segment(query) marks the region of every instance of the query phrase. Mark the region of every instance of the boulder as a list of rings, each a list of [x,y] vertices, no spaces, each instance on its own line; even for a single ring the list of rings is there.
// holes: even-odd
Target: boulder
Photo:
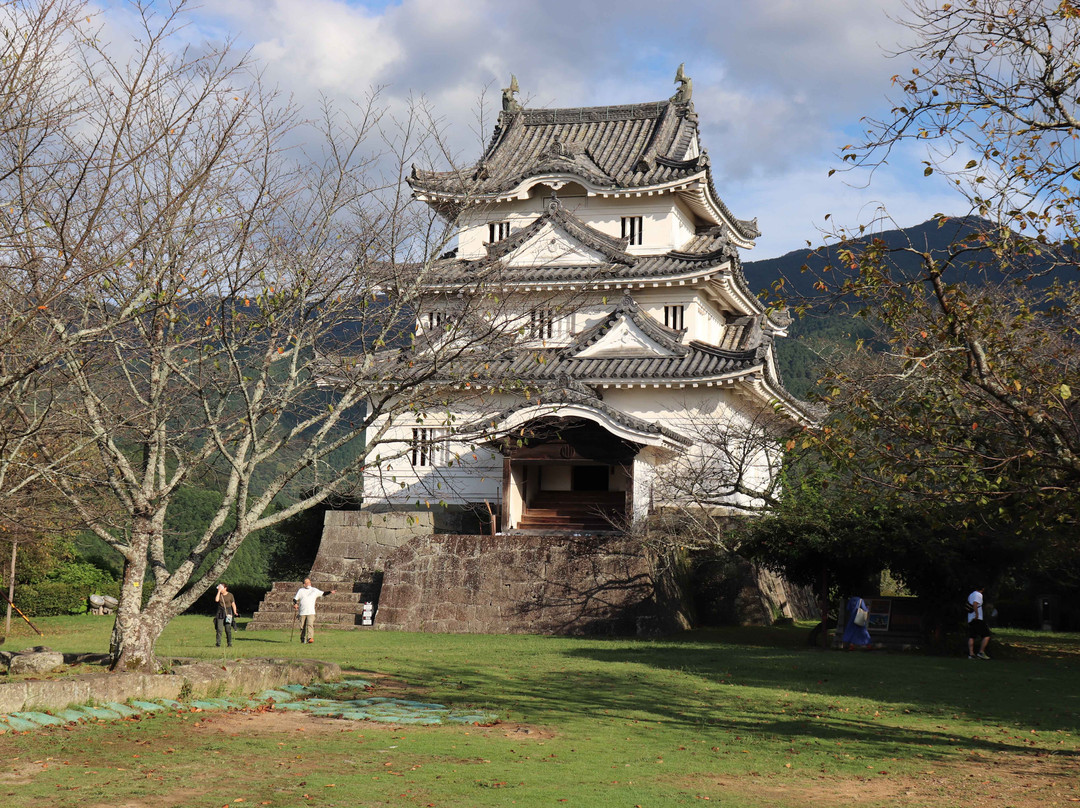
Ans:
[[[10,659],[9,674],[16,675],[37,674],[50,672],[64,667],[64,659],[62,653],[47,650],[45,651],[31,651],[15,655]]]
[[[11,652],[5,651],[0,651],[0,673],[7,673],[10,666],[10,660],[15,655]]]

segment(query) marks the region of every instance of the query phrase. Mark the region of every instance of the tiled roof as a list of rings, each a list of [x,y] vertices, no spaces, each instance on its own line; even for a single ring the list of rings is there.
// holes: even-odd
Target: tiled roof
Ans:
[[[680,250],[658,255],[614,255],[598,243],[579,237],[580,241],[605,255],[609,262],[600,264],[568,265],[495,266],[493,258],[507,254],[512,246],[517,246],[519,233],[531,235],[534,231],[530,226],[491,246],[488,258],[478,260],[442,259],[434,266],[432,286],[457,285],[475,280],[518,285],[541,285],[551,283],[584,283],[637,280],[658,280],[669,277],[705,272],[728,261],[732,263],[732,274],[748,296],[753,297],[743,278],[736,248],[722,237],[696,235]],[[704,247],[706,252],[689,252]]]
[[[709,189],[718,206],[743,238],[751,240],[760,235],[755,222],[736,219],[718,198],[709,170],[709,158],[704,152],[687,156],[698,132],[698,118],[691,103],[667,100],[632,105],[550,109],[522,109],[502,113],[486,152],[472,169],[457,171],[431,171],[414,168],[409,182],[415,192],[446,197],[488,199],[509,191],[531,177],[551,173],[578,176],[596,189],[618,191],[661,186],[692,177],[706,175]]]
[[[684,129],[696,129],[697,119],[690,104],[676,105],[669,101],[633,105],[554,109],[527,109],[502,115],[488,147],[471,176],[477,183],[473,193],[493,193],[513,187],[525,178],[543,171],[543,167],[554,164],[576,166],[597,176],[603,186],[631,188],[663,183],[680,175],[688,175],[698,170],[698,159],[684,161],[684,154],[670,154],[669,149],[688,138],[676,137]],[[430,172],[417,170],[414,175],[413,187],[453,193],[460,191],[461,175],[456,172]],[[670,158],[662,163],[656,161],[658,155]]]
[[[680,382],[710,380],[755,369],[763,365],[764,356],[761,348],[738,351],[723,350],[695,341],[685,347],[685,353],[668,356],[625,356],[579,357],[568,354],[565,348],[520,349],[491,359],[462,359],[453,369],[453,375],[463,380],[512,379],[528,382],[550,382],[566,375],[584,384]]]

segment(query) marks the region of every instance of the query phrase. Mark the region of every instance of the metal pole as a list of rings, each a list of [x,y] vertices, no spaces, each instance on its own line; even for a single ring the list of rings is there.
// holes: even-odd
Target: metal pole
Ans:
[[[17,546],[17,542],[12,540],[12,549],[10,571],[8,599],[6,614],[5,629],[4,638],[10,635],[10,629],[12,605],[14,597],[14,588]]]

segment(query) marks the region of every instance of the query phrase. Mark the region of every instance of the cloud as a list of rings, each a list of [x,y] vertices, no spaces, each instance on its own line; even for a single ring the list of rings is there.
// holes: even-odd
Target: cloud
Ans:
[[[241,47],[250,47],[251,53],[281,86],[302,98],[320,94],[335,95],[366,91],[369,87],[380,83],[392,64],[405,58],[407,52],[391,33],[384,17],[336,0],[216,0],[201,17],[200,32],[223,39],[233,35]]]
[[[825,155],[790,171],[772,176],[751,178],[717,190],[738,217],[757,217],[762,234],[755,249],[744,260],[769,258],[811,245],[815,247],[840,228],[852,230],[863,224],[872,230],[911,226],[924,222],[936,213],[958,216],[967,214],[970,208],[963,196],[957,192],[950,181],[940,174],[923,176],[920,146],[905,144],[894,153],[892,162],[877,167],[871,176],[864,170],[837,173],[829,177],[827,172],[836,165]]]
[[[441,122],[449,151],[468,163],[478,156],[498,111],[499,90],[516,73],[526,106],[583,106],[659,100],[674,92],[673,75],[681,61],[694,81],[694,99],[721,192],[738,216],[759,216],[767,233],[790,248],[815,235],[809,221],[820,221],[830,204],[842,199],[848,213],[861,209],[852,191],[837,191],[840,182],[824,180],[840,145],[854,138],[860,116],[887,114],[890,77],[904,66],[885,55],[906,32],[887,16],[902,11],[901,0],[686,0],[661,7],[652,0],[624,0],[618,4],[596,0],[403,0],[395,4],[381,0],[217,0],[198,12],[191,38],[234,39],[263,63],[266,77],[309,110],[324,96],[343,102],[364,97],[372,87],[383,87],[382,97],[398,116],[419,96]],[[911,190],[898,168],[875,176],[873,194],[923,220],[936,208],[920,189]]]

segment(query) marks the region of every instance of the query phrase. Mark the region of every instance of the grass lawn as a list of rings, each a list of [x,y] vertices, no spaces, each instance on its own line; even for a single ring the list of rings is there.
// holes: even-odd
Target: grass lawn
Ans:
[[[0,736],[0,801],[7,805],[151,808],[175,806],[570,806],[627,808],[710,804],[732,806],[1048,806],[1080,803],[1080,635],[999,632],[990,646],[991,662],[900,653],[844,653],[806,648],[806,627],[701,631],[662,640],[599,639],[320,631],[313,646],[290,642],[287,632],[238,632],[233,651],[237,656],[316,657],[376,678],[379,695],[408,695],[455,706],[477,706],[497,711],[502,721],[494,726],[399,727],[316,718],[279,711],[252,713],[180,713],[99,725]],[[42,643],[63,651],[105,650],[111,619],[80,617],[35,620],[47,637],[21,632],[3,646],[9,650]],[[160,654],[219,658],[210,617],[184,617],[173,622],[159,645]]]

